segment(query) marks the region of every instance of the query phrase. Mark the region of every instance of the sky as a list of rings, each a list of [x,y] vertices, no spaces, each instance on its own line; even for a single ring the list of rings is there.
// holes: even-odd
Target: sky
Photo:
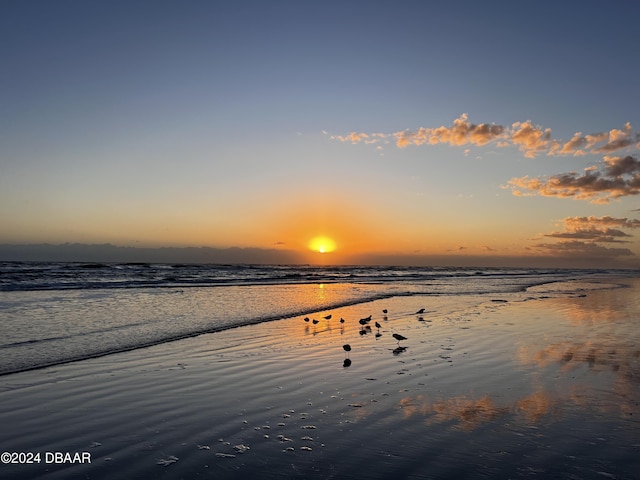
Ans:
[[[109,244],[126,247],[192,247],[264,249],[267,264],[269,251],[297,251],[308,263],[503,264],[640,267],[640,125],[638,3],[633,1],[443,2],[419,1],[110,1],[106,2],[11,0],[0,2],[0,244]]]

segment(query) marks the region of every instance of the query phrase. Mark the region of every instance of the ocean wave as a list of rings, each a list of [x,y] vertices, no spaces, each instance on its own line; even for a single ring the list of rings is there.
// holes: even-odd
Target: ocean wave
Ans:
[[[424,283],[478,278],[493,279],[506,283],[510,280],[519,284],[538,278],[559,279],[574,275],[584,275],[591,271],[554,269],[476,268],[346,266],[274,265],[210,265],[127,263],[19,262],[0,262],[0,291],[77,290],[96,289],[169,288],[182,288],[212,286],[236,286],[343,282],[360,283],[378,283],[401,282]]]

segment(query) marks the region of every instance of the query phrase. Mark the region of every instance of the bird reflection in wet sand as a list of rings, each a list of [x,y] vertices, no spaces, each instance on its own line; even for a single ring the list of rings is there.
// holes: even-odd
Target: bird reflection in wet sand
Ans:
[[[399,346],[392,350],[393,355],[398,355],[406,351],[408,347]]]
[[[375,335],[376,339],[381,337],[382,335],[380,331],[381,325],[376,320],[375,324],[375,328],[376,326],[377,331]]]

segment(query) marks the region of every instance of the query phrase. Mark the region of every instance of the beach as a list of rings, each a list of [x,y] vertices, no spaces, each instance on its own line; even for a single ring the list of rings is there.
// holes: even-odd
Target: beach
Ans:
[[[150,478],[469,478],[517,478],[634,479],[640,470],[640,279],[623,278],[589,282],[563,290],[542,285],[517,293],[426,296],[418,295],[396,296],[210,333],[152,346],[0,377],[0,447],[3,452],[19,453],[0,466],[2,478]],[[407,338],[398,342],[393,332]],[[371,316],[368,325],[358,322]]]

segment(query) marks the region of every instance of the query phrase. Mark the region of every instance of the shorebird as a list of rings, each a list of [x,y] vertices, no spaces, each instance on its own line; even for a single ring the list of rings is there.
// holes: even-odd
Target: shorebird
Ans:
[[[351,361],[349,357],[349,352],[351,351],[351,347],[349,344],[345,344],[344,343],[343,348],[345,352],[345,359],[342,366],[347,367],[351,365]]]
[[[422,308],[415,313],[417,314],[422,314],[426,311],[424,310],[426,309]]]
[[[340,323],[345,323],[345,320],[342,318],[340,318]]]
[[[305,317],[304,320],[305,322],[309,322],[310,321],[309,317]]]
[[[319,322],[319,320],[315,319],[313,319],[312,322],[314,324],[318,324]]]
[[[385,315],[386,313],[387,315],[388,311],[387,309],[383,309],[382,311]]]
[[[326,316],[324,316],[324,319],[328,320],[332,318],[332,315],[330,314]]]
[[[404,336],[396,333],[393,333],[392,335],[397,341],[399,346],[399,342],[408,338]]]
[[[378,329],[382,328],[381,327],[381,324],[380,326],[379,322],[376,321],[375,323],[375,327]]]

